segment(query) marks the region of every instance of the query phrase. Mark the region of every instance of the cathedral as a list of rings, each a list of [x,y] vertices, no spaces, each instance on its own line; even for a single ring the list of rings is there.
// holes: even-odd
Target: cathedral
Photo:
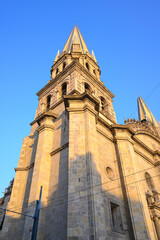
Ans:
[[[112,105],[114,94],[106,88],[100,78],[101,72],[94,53],[89,51],[79,29],[75,25],[62,51],[58,52],[51,68],[51,79],[37,94],[39,102],[34,120],[30,123],[31,127],[30,135],[24,138],[19,159],[18,165],[15,169],[15,178],[11,182],[0,201],[0,240],[28,240],[32,239],[43,240],[160,240],[160,124],[155,118],[141,97],[138,98],[139,120],[131,119],[124,120],[124,124],[117,124],[116,116]],[[37,238],[32,238],[37,203],[39,207],[39,215],[37,223]],[[42,185],[41,200],[38,202],[41,187]]]

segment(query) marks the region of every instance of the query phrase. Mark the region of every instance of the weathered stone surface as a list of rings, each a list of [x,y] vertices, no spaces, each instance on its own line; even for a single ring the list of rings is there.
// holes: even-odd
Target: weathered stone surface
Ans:
[[[144,240],[156,240],[160,236],[158,231],[160,212],[160,207],[158,203],[160,199],[160,140],[157,129],[145,123],[134,122],[124,125],[118,125],[112,103],[113,94],[108,90],[100,80],[100,70],[91,53],[82,53],[77,45],[71,53],[62,52],[52,66],[52,79],[38,92],[39,102],[35,118],[31,125],[31,134],[24,138],[11,194],[0,200],[0,207],[15,210],[34,216],[36,201],[39,197],[40,186],[43,186],[40,214],[39,218],[37,240],[43,240],[117,240],[127,240],[131,239]],[[4,213],[2,210],[0,217],[0,240],[30,240],[34,219],[6,211],[4,220]],[[62,86],[67,86],[64,90]],[[50,99],[49,104],[46,99]]]

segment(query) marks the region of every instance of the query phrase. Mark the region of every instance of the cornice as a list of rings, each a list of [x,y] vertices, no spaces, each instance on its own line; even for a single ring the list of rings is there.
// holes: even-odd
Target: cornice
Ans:
[[[83,108],[71,108],[67,107],[66,109],[68,112],[72,112],[76,113],[89,111],[91,114],[95,116],[96,115],[97,117],[97,111],[94,110],[88,106],[84,106]]]
[[[155,155],[159,155],[160,157],[160,152],[158,150],[154,151],[145,144],[140,140],[136,137],[136,135],[135,135],[131,137],[133,138],[132,139],[146,150],[154,156]]]
[[[34,163],[30,164],[30,165],[26,167],[22,167],[14,168],[16,172],[17,171],[27,171],[32,168],[34,167]]]
[[[147,135],[151,137],[160,143],[160,138],[157,136],[156,136],[150,132],[143,130],[139,130],[135,132],[135,135],[139,135],[142,134]]]
[[[44,112],[37,117],[34,121],[30,123],[31,127],[34,123],[38,123],[38,125],[40,125],[40,121],[46,117],[52,117],[53,119],[57,119],[58,115],[56,114],[51,110]]]
[[[135,131],[130,129],[130,128],[126,126],[128,125],[117,124],[113,124],[112,127],[113,130],[117,129],[121,129],[126,130],[131,134],[134,135],[135,133]]]
[[[63,96],[66,110],[71,112],[72,111],[76,112],[80,111],[89,110],[95,114],[96,114],[96,121],[101,122],[101,123],[109,128],[111,128],[111,125],[116,122],[112,120],[109,117],[104,115],[105,118],[111,122],[109,124],[106,120],[99,116],[99,100],[89,93],[89,91],[87,91],[81,94],[76,90],[75,90],[69,95],[65,95]],[[85,100],[83,99],[87,98],[89,99],[96,104],[96,106],[95,111],[87,106],[82,108],[70,108],[68,102],[70,100]],[[76,93],[76,95],[73,94]],[[102,111],[101,114],[103,114]]]
[[[75,53],[71,52],[72,53],[66,53],[62,54],[62,55],[61,57],[61,53],[58,60],[52,65],[51,69],[56,69],[64,60],[68,58],[72,59],[72,55],[74,55]],[[90,64],[93,66],[95,65],[97,66],[99,71],[100,71],[100,68],[97,62],[94,61],[92,57],[87,54],[84,54],[80,52],[76,53],[77,54],[78,54],[78,59],[88,59],[90,60]]]
[[[37,128],[37,130],[39,133],[47,129],[54,131],[55,127],[54,129],[53,125],[45,124],[40,126]]]
[[[81,70],[82,75],[83,74],[85,73],[91,80],[91,81],[95,80],[94,81],[103,91],[107,92],[110,97],[113,98],[115,97],[115,95],[105,87],[103,82],[99,80],[95,77],[82,65],[81,65],[78,61],[76,66],[80,69],[78,70]]]
[[[130,134],[131,132],[131,137],[132,141],[136,142],[137,143],[146,150],[154,156],[154,155],[158,154],[160,157],[160,152],[158,150],[154,151],[151,149],[145,144],[140,140],[137,137],[137,135],[143,132],[143,133],[145,132],[145,134],[146,134],[153,137],[155,139],[159,141],[159,139],[155,136],[152,134],[147,132],[147,131],[138,131],[136,132],[128,127],[127,125],[121,125],[123,124],[118,125],[118,124],[116,125],[112,125],[112,128],[115,129],[124,129],[128,131]]]
[[[56,103],[57,104],[52,105],[50,109],[53,110],[55,108],[65,100],[62,98]]]
[[[148,160],[146,161],[155,166],[156,166],[156,163],[149,158],[137,149],[136,148],[135,146],[134,149],[135,152],[146,160]]]
[[[68,58],[66,57],[71,55],[68,53],[65,54],[63,54],[51,67],[51,69],[55,69],[66,59]]]
[[[65,148],[67,148],[69,145],[69,143],[67,143],[63,145],[50,153],[51,157],[52,156],[61,151]]]
[[[158,166],[160,166],[160,161],[156,161],[155,164],[156,168]]]
[[[100,112],[103,116],[111,122],[110,124],[104,119],[99,115],[97,120],[99,120],[97,121],[111,129],[113,124],[116,124],[114,120],[112,120],[107,116],[102,114],[104,113]]]
[[[100,129],[98,127],[96,128],[97,132],[98,132],[102,135],[108,139],[112,142],[114,142],[114,141],[113,137],[111,137],[109,136]]]
[[[85,100],[83,99],[87,98],[93,102],[94,102],[95,106],[95,110],[98,111],[99,111],[99,100],[93,96],[89,94],[88,93],[87,91],[79,95],[65,95],[63,96],[65,105],[66,108],[70,106],[68,106],[68,101],[71,100]]]
[[[77,61],[74,61],[72,62],[67,66],[66,67],[65,69],[56,76],[54,77],[56,78],[51,79],[43,88],[36,93],[36,95],[40,97],[40,95],[44,92],[54,84],[56,84],[58,81],[59,80],[61,79],[62,82],[67,75],[66,73],[68,73],[68,70],[70,75],[75,69],[73,68],[76,62]]]
[[[60,79],[64,77],[69,70],[69,73],[72,73],[73,71],[78,69],[82,71],[80,72],[88,76],[91,80],[92,81],[94,80],[95,83],[112,98],[114,97],[114,94],[106,88],[102,82],[95,77],[82,65],[76,60],[73,61],[61,72],[53,79],[50,80],[41,90],[37,92],[37,96],[39,96],[54,84]]]
[[[131,138],[127,137],[118,136],[114,136],[115,141],[119,140],[126,141],[130,142],[133,146],[134,144],[134,142]]]

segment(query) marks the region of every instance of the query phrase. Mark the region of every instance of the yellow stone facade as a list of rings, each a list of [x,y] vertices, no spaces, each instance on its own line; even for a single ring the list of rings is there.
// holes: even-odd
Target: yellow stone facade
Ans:
[[[100,78],[100,70],[93,52],[91,55],[77,26],[75,26],[71,33],[61,54],[58,52],[51,70],[51,80],[38,92],[39,102],[35,118],[31,125],[31,134],[24,138],[14,181],[12,190],[5,194],[0,203],[1,208],[15,211],[29,215],[25,216],[12,212],[0,210],[0,240],[27,240],[31,239],[34,218],[28,217],[34,215],[36,201],[39,197],[40,186],[43,186],[37,236],[38,240],[130,240],[160,240],[160,136],[159,127],[155,127],[148,121],[127,120],[125,125],[117,124],[116,118],[112,103],[114,96],[104,85]]]

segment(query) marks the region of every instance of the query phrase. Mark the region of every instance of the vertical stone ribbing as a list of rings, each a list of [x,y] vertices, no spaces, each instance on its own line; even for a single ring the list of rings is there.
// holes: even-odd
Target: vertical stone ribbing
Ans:
[[[48,190],[49,184],[50,170],[51,162],[51,158],[50,154],[52,150],[53,139],[54,129],[54,125],[52,116],[46,116],[41,120],[40,121],[40,125],[38,129],[36,130],[39,132],[39,136],[36,155],[33,174],[31,187],[29,199],[29,206],[28,211],[34,210],[35,206],[34,202],[39,198],[40,187],[43,186],[42,197],[42,203],[41,207],[44,207],[47,205]],[[44,239],[45,231],[45,224],[46,212],[45,208],[42,209],[44,210],[41,210],[39,218],[38,231],[37,237],[39,240]],[[31,233],[33,221],[29,220],[31,219],[26,218],[25,224],[25,228],[23,238],[25,240],[29,239]]]
[[[140,198],[139,196],[139,192],[137,184],[137,178],[134,166],[134,162],[135,154],[133,148],[133,143],[128,132],[124,131],[120,129],[115,129],[115,136],[119,158],[120,163],[122,172],[122,176],[124,184],[125,192],[126,190],[126,195],[129,206],[130,216],[131,214],[132,225],[134,233],[134,238],[132,238],[137,240],[141,239],[149,239],[145,222],[143,216],[143,211]]]

